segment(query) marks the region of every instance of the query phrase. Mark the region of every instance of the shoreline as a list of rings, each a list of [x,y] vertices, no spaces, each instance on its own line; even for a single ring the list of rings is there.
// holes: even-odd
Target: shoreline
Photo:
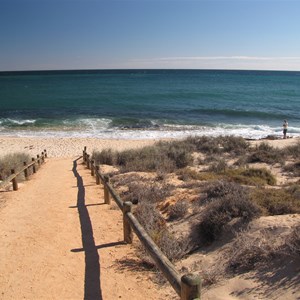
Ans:
[[[34,157],[46,149],[49,158],[60,158],[77,157],[81,155],[84,148],[86,145],[88,153],[92,153],[95,150],[101,150],[109,148],[120,151],[128,149],[134,149],[152,145],[158,141],[167,140],[176,140],[163,138],[161,139],[138,139],[140,140],[132,139],[109,139],[93,138],[59,137],[55,138],[51,137],[32,137],[28,138],[24,137],[4,136],[0,136],[0,157],[11,153],[20,152],[28,153],[30,155]],[[282,148],[300,142],[300,137],[292,137],[294,138],[282,139],[267,139],[247,140],[250,144],[255,145],[266,142],[275,147]]]

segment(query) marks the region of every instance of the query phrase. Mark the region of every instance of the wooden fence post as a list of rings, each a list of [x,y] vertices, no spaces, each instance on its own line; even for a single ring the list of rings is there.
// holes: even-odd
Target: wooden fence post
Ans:
[[[42,162],[43,164],[45,160],[44,156],[44,152],[41,152],[41,156]]]
[[[37,157],[38,166],[40,166],[40,156],[38,154]]]
[[[86,154],[87,156],[86,150],[86,146],[84,146],[83,155],[83,162],[86,163]]]
[[[91,176],[94,176],[94,160],[91,160]]]
[[[33,172],[33,173],[37,173],[36,172],[35,160],[36,159],[32,158],[32,162],[34,162],[33,166],[32,164]]]
[[[129,211],[130,213],[132,208],[132,203],[129,201],[127,201],[123,203],[123,229],[124,241],[129,244],[132,244],[133,238],[133,234],[131,226],[127,219],[126,215]]]
[[[90,160],[89,159],[90,155],[88,153],[86,156],[86,164],[88,169],[90,169]]]
[[[18,190],[18,185],[16,177],[13,179],[12,178],[13,190],[16,191]],[[11,174],[15,174],[15,170],[13,169],[11,169]]]
[[[99,185],[100,183],[100,178],[98,174],[99,174],[99,168],[100,170],[99,166],[96,166],[96,184]]]
[[[45,148],[44,151],[45,158],[47,158],[47,152]]]
[[[28,179],[28,170],[26,167],[24,170],[24,176],[27,181]],[[23,162],[24,167],[28,164],[25,162]]]
[[[190,274],[186,274],[181,277],[181,300],[200,300],[201,294],[201,280],[199,275],[198,274],[188,273]]]
[[[111,201],[108,188],[107,189],[107,184],[109,184],[109,177],[110,176],[106,175],[104,177],[104,200],[105,204],[109,204],[110,206],[111,202]]]

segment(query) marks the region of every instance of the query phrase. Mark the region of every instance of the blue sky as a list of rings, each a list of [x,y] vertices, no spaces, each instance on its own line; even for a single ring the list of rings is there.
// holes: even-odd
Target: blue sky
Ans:
[[[0,71],[11,70],[79,69],[154,68],[233,69],[300,70],[300,0],[165,0],[0,0]]]

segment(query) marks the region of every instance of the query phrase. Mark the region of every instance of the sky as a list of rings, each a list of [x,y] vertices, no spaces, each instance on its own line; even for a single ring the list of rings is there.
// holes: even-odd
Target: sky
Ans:
[[[31,70],[93,69],[229,69],[264,70],[300,70],[300,0],[94,0],[0,0],[0,71]]]

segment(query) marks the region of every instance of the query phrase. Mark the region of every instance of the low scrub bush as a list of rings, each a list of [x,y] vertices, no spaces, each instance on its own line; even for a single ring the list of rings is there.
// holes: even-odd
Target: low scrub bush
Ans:
[[[247,151],[249,149],[250,145],[244,138],[240,137],[232,136],[233,135],[229,136],[223,136],[218,138],[219,142],[222,146],[223,147],[223,151],[234,155],[244,155]]]
[[[109,149],[104,149],[101,151],[93,151],[92,158],[95,162],[96,165],[102,164],[113,165],[116,163],[117,152],[112,150],[113,149],[107,148]]]
[[[284,167],[284,171],[291,173],[292,175],[296,177],[300,177],[300,161],[297,161],[297,162],[289,164]]]
[[[208,170],[209,172],[213,172],[221,174],[222,173],[224,174],[227,169],[228,169],[228,167],[227,163],[225,159],[218,159],[218,160],[214,162],[209,166]]]
[[[295,226],[293,230],[287,237],[285,243],[288,253],[296,254],[296,255],[300,256],[300,224],[296,226]]]
[[[248,168],[246,169],[240,168],[233,170],[235,169],[228,170],[225,175],[227,175],[229,179],[241,184],[249,185],[262,186],[267,184],[268,185],[275,185],[276,183],[276,178],[272,175],[270,171],[264,168]]]
[[[149,182],[149,181],[145,184],[141,182],[134,182],[128,183],[128,193],[127,191],[125,195],[122,195],[123,200],[126,201],[130,201],[134,203],[141,202],[155,203],[163,200],[168,196],[169,196],[173,188],[171,185],[160,184],[156,182]]]
[[[185,253],[184,248],[185,250],[184,244],[174,237],[167,229],[165,220],[157,210],[154,204],[149,203],[145,202],[141,202],[137,207],[134,212],[136,217],[147,232],[156,244],[161,250],[170,260],[170,261],[174,261],[182,257]],[[142,259],[147,261],[151,260],[147,256],[146,251],[143,251]]]
[[[269,189],[261,188],[259,189],[255,189],[251,191],[251,198],[253,202],[254,202],[262,208],[266,215],[279,215],[295,213],[300,213],[300,203],[299,199],[295,198],[293,194],[291,193],[289,189]]]
[[[184,217],[188,211],[188,201],[184,200],[179,200],[173,205],[169,208],[168,212],[169,216],[169,220],[176,220]]]
[[[300,142],[297,142],[297,144],[285,147],[283,151],[285,153],[288,155],[289,155],[295,158],[296,159],[298,159],[300,156]]]
[[[247,234],[243,232],[238,234],[235,242],[231,248],[229,252],[228,268],[232,271],[239,272],[244,272],[252,270],[260,264],[263,264],[268,262],[277,255],[280,250],[280,243],[275,243],[269,236],[266,232],[262,232],[259,237],[254,237]]]
[[[117,165],[122,167],[123,172],[136,171],[150,171],[171,172],[179,168],[183,168],[193,163],[192,152],[193,148],[190,144],[186,145],[181,141],[176,141],[172,142],[159,142],[152,146],[149,146],[138,149],[125,150],[120,152],[109,149],[103,150],[100,152],[94,151],[93,158],[97,163],[112,164]]]
[[[11,170],[14,169],[16,173],[24,167],[23,163],[26,162],[27,164],[31,162],[31,158],[28,154],[24,153],[12,153],[14,154],[9,154],[4,156],[0,158],[0,180],[6,180],[4,179],[11,175]],[[20,179],[23,179],[23,176],[21,174]]]
[[[179,179],[183,181],[197,180],[201,180],[202,178],[199,172],[189,168],[185,168],[177,171],[176,174],[177,174]]]
[[[229,183],[221,181],[222,182],[217,182],[209,187],[207,191],[207,197],[206,201],[209,203],[202,213],[202,217],[198,227],[200,237],[204,243],[208,243],[212,242],[221,234],[223,227],[235,218],[241,218],[244,222],[248,222],[260,213],[260,209],[250,199],[248,190],[235,183]]]
[[[284,153],[280,150],[277,148],[275,148],[266,143],[261,143],[254,151],[254,152],[249,155],[247,159],[248,163],[261,163],[274,164],[278,163],[283,164],[284,162]]]

